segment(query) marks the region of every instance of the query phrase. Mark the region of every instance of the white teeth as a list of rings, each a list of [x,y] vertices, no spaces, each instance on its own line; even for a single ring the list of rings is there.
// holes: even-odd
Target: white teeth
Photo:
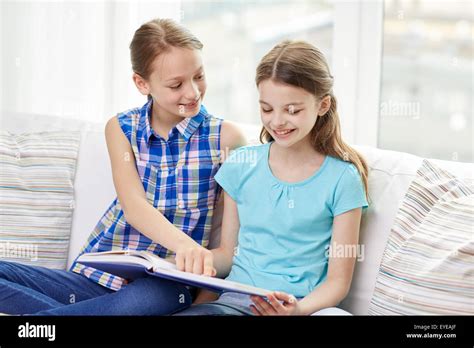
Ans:
[[[194,100],[196,101],[190,103],[184,104],[179,104],[187,107],[188,107],[196,105],[196,104],[198,100]]]
[[[279,135],[284,135],[289,133],[293,130],[280,131],[277,131],[275,130],[274,132]]]

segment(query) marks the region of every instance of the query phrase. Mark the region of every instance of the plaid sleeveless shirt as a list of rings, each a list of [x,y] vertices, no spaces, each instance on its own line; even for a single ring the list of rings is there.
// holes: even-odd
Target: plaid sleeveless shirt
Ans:
[[[220,166],[220,131],[223,120],[209,115],[203,105],[196,116],[184,119],[170,131],[168,140],[165,140],[152,130],[150,123],[152,99],[141,108],[132,109],[117,115],[120,126],[130,142],[135,158],[137,170],[142,181],[147,201],[157,209],[174,225],[204,247],[208,246],[212,220],[219,189],[214,177]],[[118,198],[116,198],[103,215],[86,242],[79,255],[85,253],[127,249],[132,250],[146,250],[164,258],[174,257],[174,253],[143,235],[126,221]],[[118,290],[127,282],[123,278],[74,262],[70,270],[83,275],[103,286],[113,290]]]

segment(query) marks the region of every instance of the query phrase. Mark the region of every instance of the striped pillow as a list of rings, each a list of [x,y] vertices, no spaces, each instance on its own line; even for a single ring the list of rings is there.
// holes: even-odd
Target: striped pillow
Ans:
[[[4,260],[65,270],[66,266],[74,205],[73,184],[80,139],[80,132],[64,131],[26,133],[17,135],[1,130],[0,135],[0,260]]]
[[[424,160],[406,194],[397,215],[388,240],[377,278],[375,289],[368,311],[369,315],[474,315],[474,265],[473,261],[474,247],[474,188],[472,183],[465,183],[428,161]]]

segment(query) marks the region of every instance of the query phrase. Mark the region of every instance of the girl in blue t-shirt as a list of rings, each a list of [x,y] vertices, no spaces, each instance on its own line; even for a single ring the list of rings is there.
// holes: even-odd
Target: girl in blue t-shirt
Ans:
[[[342,141],[336,101],[332,89],[334,82],[323,54],[315,47],[305,42],[283,41],[264,56],[258,67],[256,76],[263,127],[260,137],[263,145],[242,147],[233,153],[222,166],[215,178],[224,190],[224,213],[220,247],[212,251],[218,276],[226,276],[230,280],[272,290],[268,298],[229,293],[222,294],[217,301],[193,306],[179,314],[184,315],[212,314],[217,315],[306,315],[317,313],[346,313],[333,308],[341,302],[349,291],[356,259],[363,257],[358,246],[359,229],[362,209],[368,207],[367,190],[368,166],[362,156]]]

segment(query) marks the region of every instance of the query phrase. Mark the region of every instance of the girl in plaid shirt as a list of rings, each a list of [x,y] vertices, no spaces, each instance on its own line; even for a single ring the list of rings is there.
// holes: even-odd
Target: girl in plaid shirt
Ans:
[[[119,250],[145,250],[176,262],[178,269],[199,274],[214,276],[213,254],[207,249],[209,243],[211,224],[219,192],[214,176],[222,163],[227,149],[233,149],[246,143],[242,133],[232,124],[210,115],[202,104],[206,89],[206,83],[201,56],[202,43],[186,29],[169,19],[156,19],[142,25],[136,32],[130,46],[134,81],[140,93],[149,97],[144,106],[126,111],[111,118],[107,123],[105,132],[117,197],[103,215],[80,253]],[[10,262],[0,262],[0,312],[15,314],[56,315],[158,315],[174,313],[191,305],[192,297],[188,288],[174,282],[151,276],[138,279],[129,283],[124,279],[75,262],[69,271],[28,266]]]

